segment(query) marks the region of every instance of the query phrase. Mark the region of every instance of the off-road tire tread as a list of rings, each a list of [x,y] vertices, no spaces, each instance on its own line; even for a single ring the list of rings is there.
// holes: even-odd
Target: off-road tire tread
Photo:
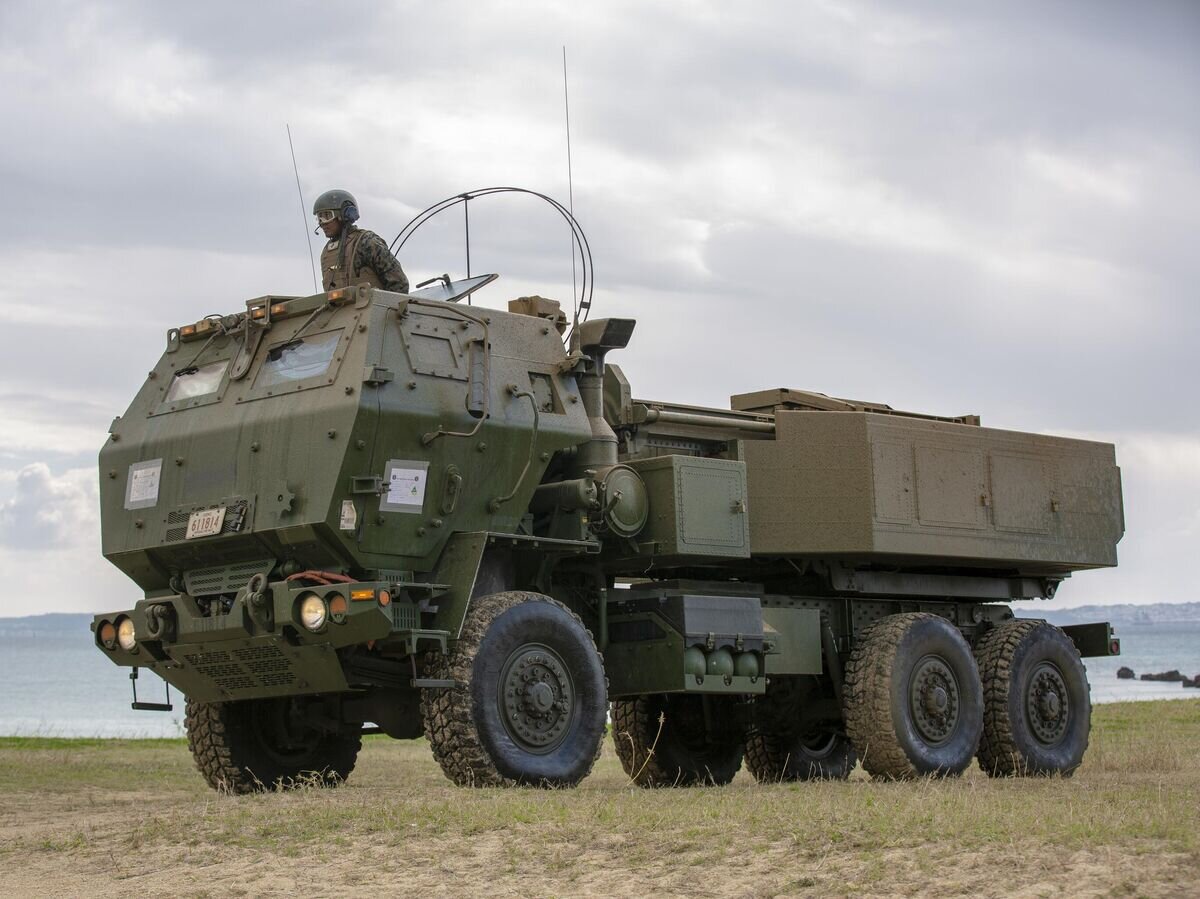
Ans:
[[[185,705],[185,724],[189,748],[197,768],[209,785],[219,792],[246,794],[280,787],[285,789],[313,782],[332,787],[343,783],[353,771],[361,745],[361,734],[350,732],[328,737],[331,756],[321,770],[283,770],[275,766],[253,763],[250,758],[254,752],[251,748],[237,745],[236,728],[231,725],[230,716],[237,713],[229,704],[204,702],[187,699]]]
[[[1061,629],[1042,621],[1031,619],[1011,619],[996,626],[986,633],[974,650],[983,683],[984,707],[984,727],[977,756],[981,768],[991,776],[1006,777],[1048,772],[1031,772],[1015,738],[1008,710],[1008,705],[1014,655],[1021,643],[1041,627],[1048,627],[1060,632],[1079,658],[1078,650]],[[1070,777],[1074,769],[1053,772],[1065,777]],[[1083,752],[1087,750],[1089,735],[1086,731],[1083,737]]]
[[[823,760],[815,760],[806,768],[793,764],[796,759],[792,747],[795,742],[782,735],[770,732],[756,731],[747,736],[744,759],[746,767],[758,783],[776,783],[794,781],[823,780],[845,780],[853,770],[857,757],[851,745],[842,747],[851,755],[850,761],[843,766],[839,765],[836,769],[823,764]]]
[[[470,688],[476,655],[492,622],[505,612],[525,602],[540,602],[562,609],[583,629],[594,647],[594,637],[581,618],[566,605],[543,594],[521,591],[507,591],[473,599],[459,639],[449,656],[438,654],[431,660],[429,677],[455,680],[455,687],[422,690],[421,708],[424,731],[435,759],[452,782],[460,786],[514,786],[517,782],[500,774],[484,746],[473,718]],[[601,753],[603,743],[602,738],[597,744],[591,765],[571,786],[587,777]],[[603,656],[597,651],[597,659],[603,673]]]
[[[672,786],[686,787],[695,785],[699,778],[695,771],[670,771],[661,764],[654,750],[658,727],[657,719],[651,720],[649,697],[640,696],[632,699],[614,700],[611,705],[612,732],[615,751],[623,769],[634,783],[645,788]]]
[[[754,725],[747,735],[744,756],[745,766],[758,783],[777,783],[791,781],[831,779],[846,779],[857,763],[851,746],[844,747],[851,755],[850,761],[834,770],[816,759],[808,768],[794,766],[793,747],[797,739],[793,732],[792,723],[800,717],[800,705],[794,680],[780,677],[769,684],[765,693],[754,698]]]
[[[629,699],[613,700],[611,707],[612,732],[615,751],[624,771],[636,785],[646,788],[687,787],[706,785],[721,786],[730,783],[743,763],[744,741],[739,744],[735,759],[728,760],[728,764],[718,769],[706,767],[703,771],[663,764],[663,756],[658,751],[657,744],[661,742],[658,718],[652,714],[652,696],[644,695]],[[663,733],[668,725],[664,722]]]
[[[918,612],[889,615],[871,624],[860,634],[847,662],[844,680],[844,711],[847,733],[861,760],[862,766],[872,777],[897,780],[913,779],[920,776],[899,742],[893,725],[890,698],[890,685],[897,649],[907,630],[918,620],[939,618],[935,614]]]

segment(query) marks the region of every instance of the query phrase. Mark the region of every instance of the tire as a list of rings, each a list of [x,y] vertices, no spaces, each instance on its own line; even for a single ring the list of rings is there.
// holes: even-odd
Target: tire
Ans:
[[[612,732],[616,753],[627,775],[638,785],[647,788],[728,784],[740,769],[744,750],[743,735],[733,728],[723,730],[710,738],[706,731],[702,696],[685,694],[652,694],[614,701],[612,705]]]
[[[975,649],[984,689],[984,728],[977,756],[984,771],[994,776],[1055,775],[1070,776],[1082,761],[1089,740],[1091,708],[1090,691],[1085,670],[1074,642],[1060,629],[1042,621],[1012,619],[988,631]]]
[[[828,730],[814,730],[789,737],[768,733],[753,733],[747,741],[745,760],[747,767],[759,783],[818,780],[843,780],[849,777],[857,762],[857,755],[849,739],[843,734]]]
[[[573,787],[589,774],[601,748],[606,723],[607,687],[603,664],[591,635],[578,616],[552,598],[537,593],[503,592],[474,600],[456,645],[448,656],[435,662],[433,677],[454,679],[454,688],[426,690],[422,694],[422,719],[433,753],[448,778],[459,786],[526,785],[545,787]]]
[[[838,780],[847,778],[857,763],[856,753],[839,725],[832,722],[803,722],[803,703],[812,696],[812,689],[807,690],[793,678],[777,678],[768,685],[766,693],[755,698],[753,707],[755,724],[747,738],[745,754],[746,767],[759,783],[828,779]]]
[[[849,738],[862,759],[864,769],[874,777],[890,779],[959,775],[971,762],[978,748],[983,722],[983,698],[978,669],[970,648],[957,628],[942,617],[927,613],[906,613],[883,617],[862,632],[847,662],[844,694],[845,720]]]
[[[360,726],[331,734],[307,727],[300,718],[301,699],[277,698],[215,703],[187,700],[185,721],[189,747],[197,767],[209,785],[218,791],[242,794],[278,788],[287,789],[302,785],[336,786],[346,780],[354,768],[361,743]]]

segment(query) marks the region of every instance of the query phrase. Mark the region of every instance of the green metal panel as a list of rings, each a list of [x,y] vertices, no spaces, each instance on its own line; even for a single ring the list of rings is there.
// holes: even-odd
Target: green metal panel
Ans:
[[[604,652],[612,696],[670,692],[725,693],[762,693],[765,689],[762,660],[764,641],[762,605],[754,585],[686,581],[668,581],[638,585],[628,590],[611,591],[609,598],[608,644]],[[722,671],[707,664],[720,655],[750,663],[757,669],[758,674],[737,674],[733,668]],[[702,661],[702,669],[688,669],[687,653]]]
[[[455,534],[447,543],[433,575],[434,581],[448,586],[448,592],[437,599],[437,611],[433,619],[436,627],[448,631],[453,639],[458,639],[473,592],[481,561],[488,542],[488,534],[484,532]]]
[[[648,522],[639,537],[644,552],[667,558],[694,556],[747,558],[750,550],[750,526],[746,510],[746,466],[741,461],[674,455],[635,461],[630,463],[646,484],[650,512]]]
[[[1114,636],[1111,624],[1106,622],[1062,626],[1062,630],[1071,638],[1082,657],[1106,657],[1120,654],[1120,640]]]
[[[329,303],[329,294],[286,301],[303,312],[270,321],[250,336],[259,342],[242,379],[232,378],[247,338],[236,328],[227,333],[209,323],[205,340],[172,340],[125,414],[116,421],[100,457],[103,552],[146,591],[168,591],[172,574],[263,559],[265,550],[304,569],[357,567],[429,572],[454,531],[515,531],[553,452],[587,441],[592,434],[574,377],[559,369],[566,356],[559,335],[538,318],[493,310],[478,314],[449,304],[409,300],[386,292],[357,289],[344,304]],[[481,421],[467,414],[467,344],[481,340],[504,351],[488,354],[488,413]],[[424,471],[428,482],[419,504],[389,502],[383,479],[392,469]],[[223,372],[216,390],[201,396],[166,400],[180,374],[212,365]],[[329,355],[323,368],[301,358],[289,381],[262,377],[269,361],[308,345]],[[194,511],[236,506],[220,534],[188,540],[187,522]],[[518,393],[535,387],[551,404],[539,410],[535,431],[533,404]]]
[[[936,564],[972,567],[1003,565],[1026,575],[1062,575],[1076,569],[1116,565],[1116,545],[1123,533],[1120,480],[1111,445],[876,412],[778,411],[775,440],[744,441],[738,450],[747,463],[752,551],[759,555],[830,555],[871,560],[937,560]]]
[[[823,671],[823,662],[821,640],[822,614],[816,609],[764,606],[762,612],[765,633],[769,646],[765,659],[766,675],[820,675]]]

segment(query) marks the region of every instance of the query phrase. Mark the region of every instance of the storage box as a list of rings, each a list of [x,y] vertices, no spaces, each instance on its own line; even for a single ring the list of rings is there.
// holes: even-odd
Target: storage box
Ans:
[[[741,441],[738,454],[747,464],[751,545],[754,554],[840,556],[917,564],[1002,568],[1030,575],[1053,576],[1079,569],[1116,565],[1116,547],[1124,528],[1119,470],[1110,444],[979,427],[967,424],[865,412],[781,411],[777,411],[775,440]]]
[[[741,461],[674,455],[628,462],[645,481],[649,501],[649,519],[638,539],[643,555],[653,554],[666,564],[682,556],[747,558],[750,553],[750,526],[747,511],[746,465]]]

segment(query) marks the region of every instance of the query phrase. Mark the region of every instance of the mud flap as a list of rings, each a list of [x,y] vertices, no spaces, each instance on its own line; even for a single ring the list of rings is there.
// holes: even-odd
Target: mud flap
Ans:
[[[499,580],[493,577],[481,577],[481,571],[486,576],[488,567],[483,564],[489,537],[488,532],[464,532],[455,534],[448,539],[431,579],[437,584],[446,585],[449,589],[437,599],[437,609],[432,626],[436,629],[448,631],[453,639],[458,639],[471,599],[480,593],[475,589],[479,581]],[[505,587],[480,583],[483,592],[497,592]]]

